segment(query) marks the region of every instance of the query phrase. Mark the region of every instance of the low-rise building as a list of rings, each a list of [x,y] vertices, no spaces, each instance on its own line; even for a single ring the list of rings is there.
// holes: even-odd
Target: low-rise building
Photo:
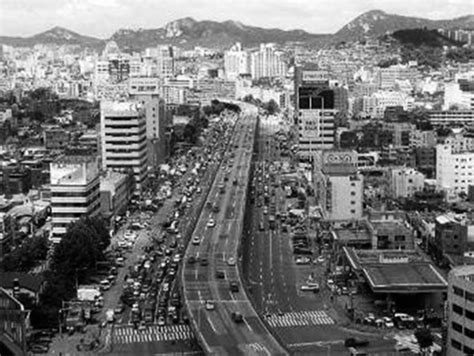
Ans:
[[[391,186],[392,196],[395,198],[405,198],[412,197],[415,192],[423,190],[425,178],[423,174],[414,169],[410,168],[393,168],[391,174]]]
[[[100,184],[101,212],[103,217],[113,225],[113,223],[117,217],[125,213],[129,202],[133,193],[133,176],[129,174],[110,171],[108,171],[105,176],[101,177]]]

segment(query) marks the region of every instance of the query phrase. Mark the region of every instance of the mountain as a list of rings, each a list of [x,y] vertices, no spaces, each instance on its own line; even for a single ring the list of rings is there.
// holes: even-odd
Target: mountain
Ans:
[[[390,14],[384,12],[380,10],[372,10],[359,16],[347,24],[334,34],[333,40],[339,42],[344,41],[348,42],[361,39],[367,36],[372,37],[376,37],[404,29],[422,28],[433,29],[444,28],[448,29],[453,28],[474,28],[474,15],[469,15],[449,20],[434,20]]]
[[[104,41],[93,37],[85,36],[61,27],[55,27],[49,30],[30,37],[16,37],[0,36],[0,43],[13,46],[22,47],[30,47],[37,44],[76,45],[90,47],[94,47],[103,45]]]
[[[431,30],[423,29],[417,28],[419,29],[413,29],[399,30],[394,32],[391,37],[395,39],[402,45],[410,45],[418,47],[421,46],[433,47],[454,46],[462,46],[462,43],[451,39],[442,35],[436,30]]]
[[[315,35],[302,30],[296,30],[286,31],[278,29],[270,29],[248,26],[239,22],[231,21],[220,22],[210,21],[197,21],[189,17],[173,21],[158,29],[132,30],[121,29],[112,35],[111,39],[117,42],[120,48],[126,50],[139,50],[151,45],[162,44],[172,44],[190,48],[196,46],[200,46],[214,48],[223,48],[228,47],[236,42],[240,42],[247,47],[255,46],[263,42],[274,42],[278,43],[295,42],[307,42],[318,41],[328,35]]]

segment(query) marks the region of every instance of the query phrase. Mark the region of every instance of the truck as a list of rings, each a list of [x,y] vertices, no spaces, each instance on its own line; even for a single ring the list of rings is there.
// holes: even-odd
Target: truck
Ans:
[[[90,301],[92,302],[96,300],[101,294],[101,292],[96,287],[92,286],[82,286],[78,288],[77,293],[77,299],[83,301]]]

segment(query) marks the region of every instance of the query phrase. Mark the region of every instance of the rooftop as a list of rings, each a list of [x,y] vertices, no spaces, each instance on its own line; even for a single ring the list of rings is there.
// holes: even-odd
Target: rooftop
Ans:
[[[444,277],[437,271],[428,258],[419,252],[414,250],[405,251],[401,250],[356,250],[353,248],[344,247],[343,250],[352,268],[362,272],[366,280],[373,292],[388,293],[426,293],[440,291],[445,291],[447,287],[447,283]]]

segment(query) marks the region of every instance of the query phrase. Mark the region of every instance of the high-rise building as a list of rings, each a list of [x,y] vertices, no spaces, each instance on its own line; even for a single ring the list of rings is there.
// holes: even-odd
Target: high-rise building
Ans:
[[[337,111],[334,108],[334,92],[329,86],[328,75],[326,72],[296,68],[295,73],[295,97],[296,101],[295,106],[295,111],[299,134],[298,149],[298,154],[302,157],[311,157],[315,151],[334,148],[335,136],[335,115]]]
[[[109,76],[109,80],[113,83],[119,83],[124,81],[129,78],[130,74],[130,60],[128,56],[120,55],[109,59],[108,64]]]
[[[134,176],[136,189],[138,192],[142,189],[147,180],[148,158],[145,108],[141,103],[134,101],[125,101],[121,102],[107,101],[102,101],[100,106],[101,114],[101,131],[102,165],[103,169],[108,169],[125,172],[132,171]]]
[[[224,68],[227,80],[235,80],[239,75],[246,74],[250,74],[250,65],[249,56],[248,52],[244,51],[240,43],[237,43],[224,53]]]
[[[315,159],[315,181],[315,194],[323,210],[323,215],[326,220],[344,220],[361,219],[363,211],[362,205],[363,197],[363,176],[357,173],[357,153],[353,151],[345,151],[329,150],[327,151],[320,151],[314,155]]]
[[[165,147],[165,133],[166,123],[165,102],[160,95],[161,87],[159,78],[130,78],[129,82],[130,88],[129,92],[132,99],[141,103],[145,107],[146,123],[146,132],[148,153],[151,166],[155,166],[163,162],[166,156]]]
[[[265,77],[269,78],[280,77],[286,76],[287,68],[284,58],[284,53],[275,49],[275,45],[271,43],[267,44],[261,44],[259,51],[252,52],[250,56],[250,72],[253,79],[257,79]]]
[[[61,157],[50,164],[51,205],[52,213],[52,223],[51,240],[57,243],[64,234],[69,224],[85,216],[96,216],[100,211],[100,199],[99,190],[100,186],[99,169],[99,161],[96,155],[80,153],[76,154],[72,153]]]
[[[450,356],[474,355],[474,266],[469,265],[452,268],[448,276],[448,293],[447,302],[448,326],[446,346],[447,350],[446,354]]]
[[[158,46],[157,61],[157,73],[160,77],[165,78],[169,78],[174,76],[174,65],[173,46]]]

